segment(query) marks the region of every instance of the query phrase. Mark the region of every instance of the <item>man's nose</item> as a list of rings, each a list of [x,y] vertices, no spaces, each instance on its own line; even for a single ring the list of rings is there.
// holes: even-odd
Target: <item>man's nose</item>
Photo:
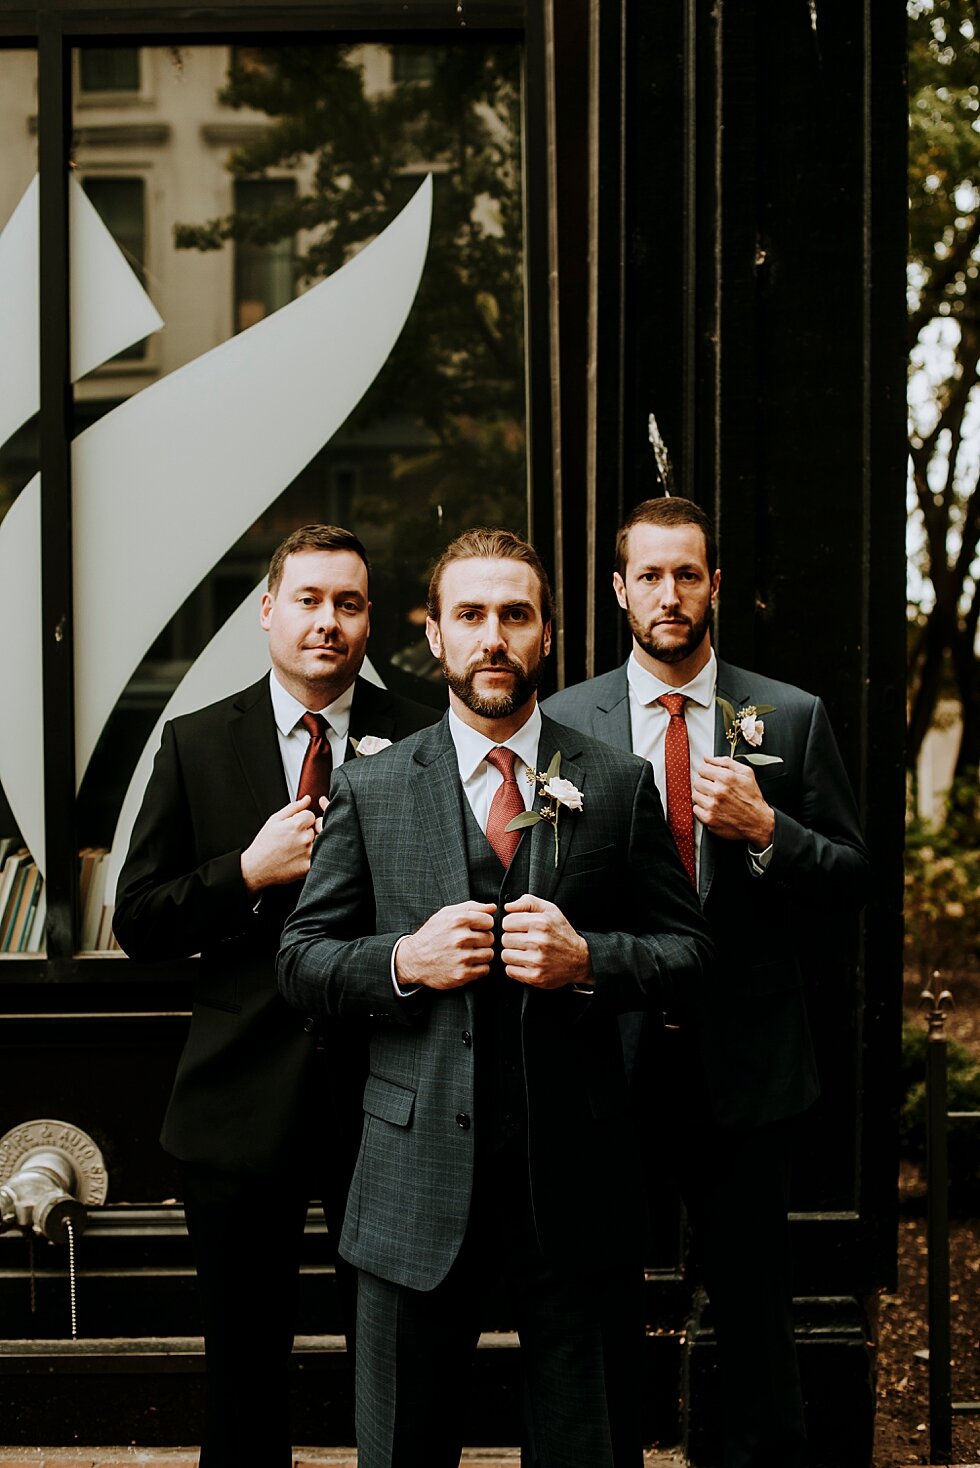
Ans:
[[[673,578],[669,575],[664,577],[661,586],[661,604],[665,607],[673,607],[678,604],[678,600],[676,584]]]
[[[507,647],[502,624],[499,618],[491,614],[484,623],[483,643],[485,651],[492,653]]]
[[[332,633],[337,627],[336,611],[332,601],[326,600],[318,607],[316,619],[316,631],[327,634]]]

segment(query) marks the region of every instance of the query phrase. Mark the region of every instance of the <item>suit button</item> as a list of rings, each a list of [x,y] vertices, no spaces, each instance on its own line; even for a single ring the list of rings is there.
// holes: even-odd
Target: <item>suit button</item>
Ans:
[[[315,1019],[308,1017],[303,1020],[303,1030],[307,1033],[312,1033],[315,1028]]]
[[[464,1030],[461,1035],[462,1043],[468,1047],[472,1045],[472,1035],[468,1030]]]
[[[470,1128],[471,1123],[470,1116],[465,1113],[460,1113],[456,1115],[456,1123],[461,1129],[466,1130]]]

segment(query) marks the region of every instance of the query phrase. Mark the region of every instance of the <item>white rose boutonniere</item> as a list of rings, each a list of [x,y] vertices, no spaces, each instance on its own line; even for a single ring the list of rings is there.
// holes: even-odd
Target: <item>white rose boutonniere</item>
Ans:
[[[559,852],[559,840],[558,821],[561,808],[581,813],[583,806],[582,792],[570,781],[560,777],[560,753],[556,753],[546,772],[527,771],[528,781],[538,784],[544,803],[539,811],[527,811],[513,818],[506,827],[507,831],[517,830],[542,822],[550,823],[554,832],[554,862],[557,867]]]
[[[754,765],[765,765],[783,762],[781,757],[737,750],[740,741],[757,750],[762,744],[766,727],[761,716],[775,711],[775,705],[750,705],[736,711],[731,703],[719,696],[715,699],[722,709],[725,719],[725,738],[729,744],[732,759],[741,758]]]
[[[351,742],[357,757],[366,757],[378,753],[391,746],[392,742],[390,739],[372,735],[364,735],[359,741],[351,737]]]

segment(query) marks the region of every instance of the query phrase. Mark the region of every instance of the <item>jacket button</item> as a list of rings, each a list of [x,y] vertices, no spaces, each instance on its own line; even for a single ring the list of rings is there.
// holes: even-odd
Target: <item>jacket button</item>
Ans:
[[[308,1017],[303,1020],[303,1030],[307,1033],[312,1033],[315,1028],[315,1019]]]
[[[460,1113],[456,1115],[456,1123],[461,1129],[466,1130],[470,1128],[471,1123],[470,1116],[465,1113]]]
[[[461,1035],[462,1043],[468,1047],[472,1045],[472,1035],[468,1030],[464,1030]]]

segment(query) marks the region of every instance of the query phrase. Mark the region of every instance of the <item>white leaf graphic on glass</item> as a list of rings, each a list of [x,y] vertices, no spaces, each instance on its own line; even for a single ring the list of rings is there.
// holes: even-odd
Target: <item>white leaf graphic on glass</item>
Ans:
[[[73,444],[76,689],[76,767],[80,781],[106,719],[143,655],[193,588],[338,429],[373,381],[401,332],[418,288],[428,244],[432,185],[428,177],[391,225],[338,272],[279,311],[134,396],[86,430]],[[40,803],[15,802],[0,749],[0,777],[35,858],[44,841]],[[203,702],[219,697],[212,682]]]
[[[20,493],[0,526],[0,582],[20,611],[17,627],[0,642],[0,684],[6,692],[6,717],[0,720],[0,780],[24,838],[40,869],[44,870],[41,637],[40,482],[37,475]],[[78,181],[69,179],[71,251],[71,369],[73,381],[162,326],[162,320]],[[35,177],[0,235],[0,341],[7,349],[0,356],[0,447],[39,410],[39,368],[38,181]]]

